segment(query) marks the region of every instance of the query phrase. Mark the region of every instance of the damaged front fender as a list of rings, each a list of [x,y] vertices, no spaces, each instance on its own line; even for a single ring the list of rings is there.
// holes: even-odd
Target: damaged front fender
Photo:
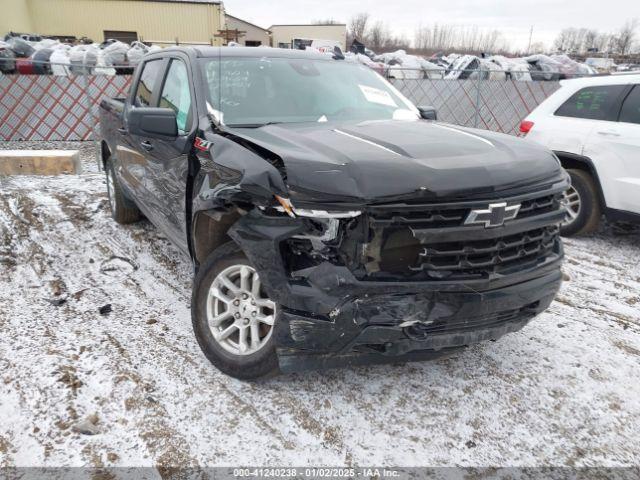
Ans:
[[[196,167],[193,177],[193,186],[191,228],[192,250],[196,267],[202,262],[218,247],[229,240],[228,230],[239,218],[257,206],[266,206],[273,203],[275,194],[286,196],[285,173],[279,166],[278,159],[258,147],[253,148],[245,142],[230,134],[220,131],[217,133],[208,133],[205,140],[200,139],[199,145],[205,145],[209,148],[198,149]]]
[[[196,175],[194,183],[194,213],[212,208],[218,208],[227,203],[237,203],[250,205],[269,204],[273,199],[274,194],[288,196],[287,189],[284,178],[286,174],[282,168],[278,168],[277,158],[271,157],[257,147],[252,149],[249,145],[238,143],[238,139],[232,135],[220,133],[208,136],[207,140],[213,143],[208,152],[204,152],[198,155],[200,167]]]

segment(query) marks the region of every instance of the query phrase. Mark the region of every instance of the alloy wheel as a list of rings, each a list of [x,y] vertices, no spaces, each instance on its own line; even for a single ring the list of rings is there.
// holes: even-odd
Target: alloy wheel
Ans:
[[[562,198],[561,203],[566,210],[567,214],[562,224],[565,226],[572,224],[578,217],[580,213],[581,205],[581,199],[579,194],[577,190],[571,185],[564,193]]]
[[[207,321],[214,338],[219,345],[227,351],[235,355],[251,355],[262,349],[268,342],[272,334],[276,310],[276,304],[264,294],[258,274],[253,267],[242,264],[236,264],[226,268],[216,276],[210,287],[207,302]]]

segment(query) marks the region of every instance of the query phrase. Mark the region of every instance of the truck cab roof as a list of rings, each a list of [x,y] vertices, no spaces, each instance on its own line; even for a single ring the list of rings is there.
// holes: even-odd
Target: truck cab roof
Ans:
[[[312,51],[263,47],[225,47],[203,46],[187,46],[183,47],[177,46],[175,47],[169,47],[153,54],[155,56],[162,56],[174,52],[182,52],[195,57],[200,58],[233,57],[262,58],[290,58],[295,59],[332,60],[331,56]]]

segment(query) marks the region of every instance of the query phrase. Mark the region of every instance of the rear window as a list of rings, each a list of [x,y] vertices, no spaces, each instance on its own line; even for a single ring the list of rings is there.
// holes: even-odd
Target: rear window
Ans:
[[[162,59],[147,61],[143,66],[143,70],[137,87],[135,99],[135,105],[140,107],[155,106],[151,104],[153,93],[153,89],[156,84],[161,71],[162,63]]]
[[[627,97],[624,102],[621,111],[619,121],[622,122],[640,124],[640,85],[636,85]]]
[[[587,87],[578,91],[569,98],[555,113],[556,116],[560,116],[598,120],[615,120],[615,107],[618,99],[627,87],[624,85],[610,85],[606,86],[601,86]]]

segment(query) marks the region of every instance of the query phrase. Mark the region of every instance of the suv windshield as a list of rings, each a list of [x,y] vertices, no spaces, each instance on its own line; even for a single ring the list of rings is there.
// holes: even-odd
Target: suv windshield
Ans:
[[[258,127],[270,123],[319,122],[335,120],[350,120],[419,119],[418,110],[391,85],[378,74],[366,66],[341,60],[274,58],[223,58],[201,59],[201,66],[206,84],[210,112],[222,123],[232,126]]]

